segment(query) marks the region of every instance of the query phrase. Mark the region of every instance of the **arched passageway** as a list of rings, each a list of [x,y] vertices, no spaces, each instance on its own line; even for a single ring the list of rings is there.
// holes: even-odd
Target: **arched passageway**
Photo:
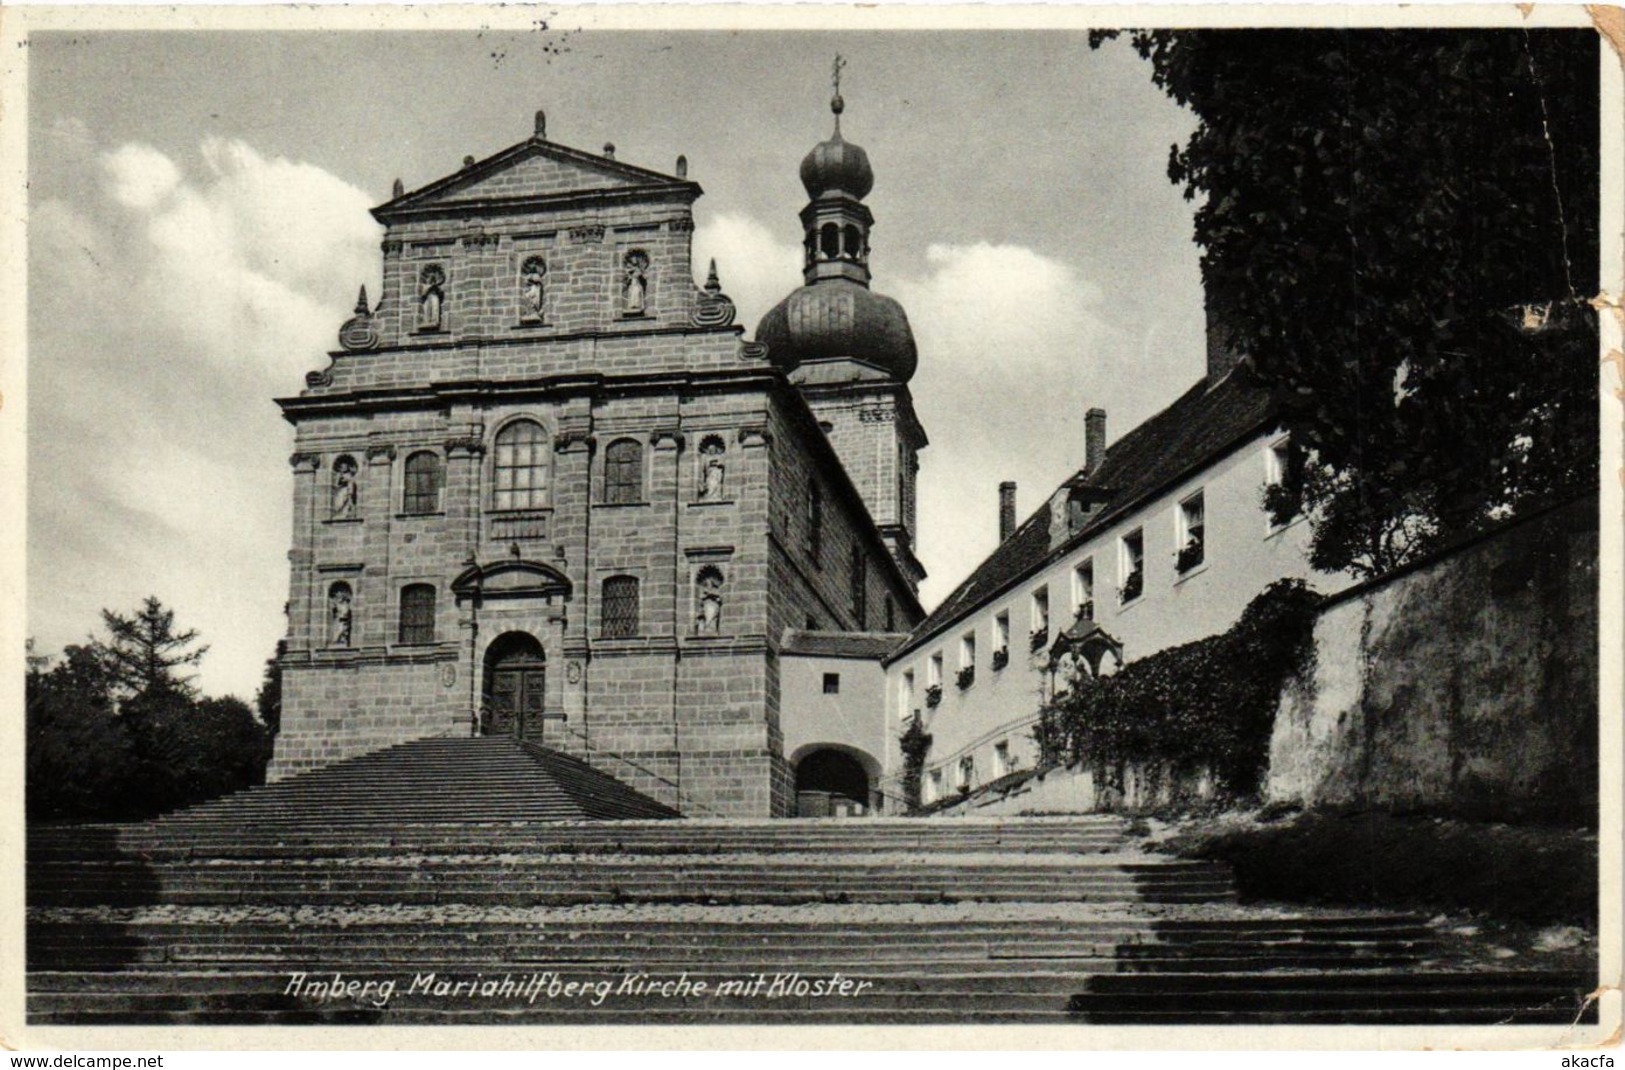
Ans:
[[[798,817],[839,816],[867,813],[870,807],[873,781],[863,761],[855,755],[844,750],[825,747],[806,752],[795,764],[795,784]]]

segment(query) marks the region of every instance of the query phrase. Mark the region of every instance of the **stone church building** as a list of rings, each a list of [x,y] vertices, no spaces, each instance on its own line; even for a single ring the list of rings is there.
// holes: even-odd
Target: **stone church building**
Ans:
[[[373,306],[364,291],[327,370],[308,374],[304,391],[279,403],[295,429],[293,527],[282,728],[271,773],[276,779],[404,741],[432,736],[510,734],[573,754],[692,816],[783,816],[795,811],[797,793],[875,791],[885,758],[884,675],[878,659],[923,618],[916,591],[924,572],[914,555],[916,457],[927,441],[908,392],[917,354],[904,310],[868,287],[871,169],[864,150],[841,139],[837,96],[835,133],[802,161],[805,282],[767,315],[748,342],[714,270],[698,285],[691,272],[692,206],[701,193],[680,156],[669,175],[549,141],[539,112],[532,137],[414,192],[401,189],[373,214],[384,225],[382,294]]]

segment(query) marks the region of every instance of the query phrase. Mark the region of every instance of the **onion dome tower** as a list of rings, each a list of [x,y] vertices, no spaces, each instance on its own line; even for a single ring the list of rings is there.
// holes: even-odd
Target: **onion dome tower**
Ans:
[[[863,201],[874,186],[874,173],[864,149],[843,139],[840,124],[845,105],[839,90],[841,59],[835,65],[834,130],[831,137],[815,146],[802,161],[799,174],[810,201],[799,213],[804,232],[804,283],[770,310],[759,323],[754,338],[767,346],[767,359],[797,385],[810,405],[902,569],[917,584],[925,575],[913,552],[916,505],[917,452],[928,443],[913,409],[908,383],[917,368],[917,350],[907,317],[899,302],[870,290],[869,257],[873,215]]]

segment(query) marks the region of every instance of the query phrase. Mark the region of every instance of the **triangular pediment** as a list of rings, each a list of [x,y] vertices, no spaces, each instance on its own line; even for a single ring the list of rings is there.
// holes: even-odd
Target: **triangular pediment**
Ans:
[[[379,219],[443,208],[453,208],[501,202],[531,202],[586,193],[625,190],[698,190],[686,180],[533,138],[421,188],[394,199],[373,211]]]

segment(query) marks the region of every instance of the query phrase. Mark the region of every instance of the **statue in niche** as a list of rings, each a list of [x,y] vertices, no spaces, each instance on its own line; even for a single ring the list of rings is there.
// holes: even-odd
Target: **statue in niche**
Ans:
[[[716,568],[709,566],[701,570],[697,582],[698,601],[696,615],[696,630],[698,634],[719,634],[721,620],[723,577]]]
[[[648,278],[648,273],[651,262],[647,254],[641,250],[634,250],[626,255],[623,267],[623,313],[627,315],[641,315],[646,311]]]
[[[350,647],[352,639],[352,595],[348,586],[341,583],[332,588],[329,598],[329,614],[330,618],[329,645],[333,647]]]
[[[330,514],[330,519],[353,519],[356,513],[358,493],[358,472],[355,460],[347,455],[339,458],[334,464],[334,476]]]
[[[522,312],[523,318],[530,320],[541,320],[543,315],[545,291],[544,284],[547,268],[545,260],[539,256],[532,256],[525,260],[521,268]]]
[[[445,281],[445,272],[437,265],[430,265],[424,268],[420,276],[419,289],[419,308],[418,327],[422,330],[441,330],[443,319],[443,288]]]
[[[710,435],[701,443],[700,450],[703,460],[702,473],[698,497],[704,500],[721,500],[724,494],[725,466],[723,459],[725,447],[719,438]]]

